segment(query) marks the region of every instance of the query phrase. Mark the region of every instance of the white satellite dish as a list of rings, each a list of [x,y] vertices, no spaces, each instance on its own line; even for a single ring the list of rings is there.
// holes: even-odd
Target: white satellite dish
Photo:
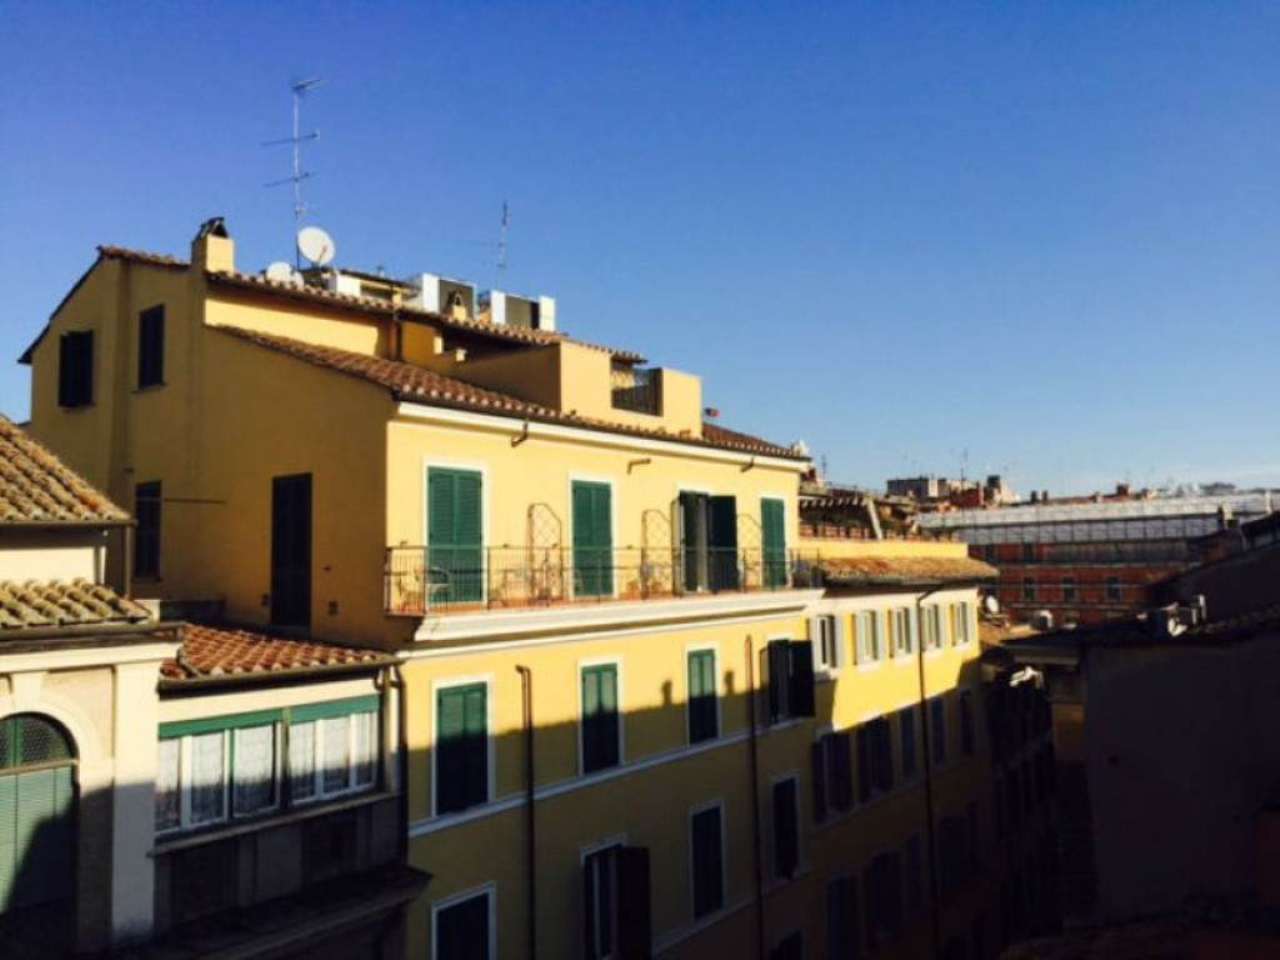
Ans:
[[[992,594],[987,594],[983,600],[983,604],[985,612],[992,616],[998,615],[1000,611],[1000,603],[996,596]]]
[[[301,229],[297,235],[297,247],[300,254],[316,266],[325,266],[332,262],[335,254],[335,245],[329,234],[321,228],[313,226],[308,226]]]
[[[295,272],[293,266],[286,262],[278,261],[270,264],[264,272],[266,278],[271,281],[283,283],[295,283]]]

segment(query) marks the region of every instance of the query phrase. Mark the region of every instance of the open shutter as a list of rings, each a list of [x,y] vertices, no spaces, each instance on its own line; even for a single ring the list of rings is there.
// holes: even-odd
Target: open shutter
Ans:
[[[582,869],[583,889],[583,939],[585,960],[596,960],[599,954],[596,941],[596,918],[598,907],[596,899],[597,872],[600,868],[601,854],[594,854],[586,858]]]
[[[787,641],[775,641],[768,644],[767,650],[769,719],[772,723],[788,715],[788,696],[790,684],[790,661]]]
[[[738,589],[740,584],[738,560],[738,551],[736,498],[732,496],[712,496],[708,502],[708,560],[710,587],[713,591]]]
[[[681,493],[678,500],[680,528],[680,563],[683,579],[682,587],[686,591],[695,591],[707,586],[706,570],[707,550],[706,506],[707,500],[706,494],[690,493]]]
[[[829,750],[831,758],[831,778],[833,782],[834,805],[841,811],[851,809],[853,803],[853,796],[851,738],[848,731],[831,735]]]
[[[465,708],[465,772],[469,803],[482,803],[488,800],[488,769],[487,692],[484,686],[478,685],[466,691]]]
[[[811,747],[812,779],[813,809],[815,822],[822,822],[827,817],[827,738],[825,737],[813,743]]]
[[[814,717],[815,713],[814,692],[813,653],[811,644],[806,641],[792,641],[790,645],[790,686],[789,690],[790,710],[792,716]]]
[[[620,960],[648,960],[652,955],[652,934],[649,850],[643,847],[628,846],[617,849],[618,901],[618,943]]]

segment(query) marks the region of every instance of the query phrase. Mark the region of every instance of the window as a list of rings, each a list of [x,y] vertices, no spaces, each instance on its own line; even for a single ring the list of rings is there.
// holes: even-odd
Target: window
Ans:
[[[647,955],[651,948],[649,854],[646,848],[614,844],[592,852],[583,858],[583,907],[585,956],[590,960]]]
[[[493,946],[491,935],[492,915],[492,894],[487,891],[435,909],[433,919],[433,960],[492,960]]]
[[[922,910],[925,904],[922,847],[920,834],[913,834],[906,842],[903,852],[905,867],[905,890],[906,910],[909,915],[913,915]]]
[[[785,504],[782,500],[766,498],[761,500],[762,524],[763,581],[766,588],[786,587],[787,581]]]
[[[1063,603],[1073,603],[1077,601],[1078,597],[1077,593],[1076,578],[1067,576],[1063,578],[1062,585]]]
[[[584,774],[615,766],[620,762],[620,728],[618,706],[617,667],[614,663],[583,668],[581,676],[582,699],[581,704],[582,770]]]
[[[962,602],[953,606],[954,630],[954,643],[959,646],[969,643],[972,637],[972,606],[967,602]]]
[[[813,646],[807,641],[774,640],[768,643],[765,653],[768,680],[767,697],[767,714],[771,724],[792,717],[813,717],[814,711]]]
[[[827,887],[827,957],[843,960],[855,960],[860,956],[859,903],[856,877],[848,876],[831,881]]]
[[[1123,589],[1120,578],[1116,577],[1109,577],[1106,582],[1106,597],[1109,602],[1122,602],[1123,598]]]
[[[858,660],[859,664],[868,664],[880,660],[884,653],[881,634],[880,615],[878,611],[865,611],[857,614],[857,628]]]
[[[965,755],[972,756],[975,751],[975,733],[971,691],[962,691],[959,699],[960,715],[960,726],[962,750]]]
[[[887,717],[878,717],[857,727],[856,742],[858,758],[859,799],[864,802],[892,789],[894,781],[891,726]]]
[[[156,778],[156,830],[161,833],[259,815],[287,806],[368,789],[375,784],[379,741],[377,697],[367,697],[219,718],[161,725]],[[290,742],[287,752],[282,748],[285,728]]]
[[[434,780],[437,815],[458,811],[487,802],[489,798],[489,748],[487,706],[487,687],[484,682],[444,688],[437,692],[437,715]]]
[[[945,719],[945,700],[941,694],[928,700],[929,718],[929,732],[933,762],[935,766],[945,763],[947,748],[947,735]]]
[[[137,524],[135,538],[134,573],[136,577],[151,578],[158,577],[160,570],[161,523],[162,498],[160,481],[135,484],[135,516]]]
[[[613,577],[612,523],[611,504],[612,488],[608,483],[574,481],[572,485],[574,584],[574,596],[611,596],[614,590]]]
[[[682,589],[686,592],[737,590],[740,584],[736,499],[732,496],[711,496],[705,493],[681,492],[678,499],[678,511],[681,557],[679,568]]]
[[[1037,598],[1036,581],[1030,577],[1025,577],[1023,581],[1022,593],[1023,601],[1034,603]]]
[[[141,312],[139,316],[138,349],[138,379],[137,384],[140,389],[160,385],[164,383],[164,355],[165,309],[161,304]]]
[[[902,776],[904,781],[909,781],[917,775],[917,740],[915,728],[915,707],[908,707],[898,711],[900,739],[902,755]]]
[[[922,608],[922,641],[924,650],[928,651],[941,649],[945,640],[943,626],[943,622],[940,605],[934,604]]]
[[[773,829],[773,861],[775,878],[784,879],[794,876],[799,863],[798,802],[798,782],[794,777],[774,783],[772,793]]]
[[[94,356],[94,335],[92,331],[74,331],[62,335],[60,339],[58,396],[58,404],[69,409],[93,404]]]
[[[896,938],[903,930],[902,875],[899,855],[895,852],[878,854],[866,869],[864,880],[868,947],[872,951]]]
[[[967,831],[965,822],[961,817],[944,817],[939,824],[938,842],[939,880],[942,893],[952,893],[961,886],[968,875]]]
[[[818,664],[823,670],[834,671],[840,667],[840,640],[839,619],[833,615],[824,615],[814,618],[815,634],[817,642]]]
[[[689,742],[693,744],[717,738],[719,734],[719,724],[715,661],[715,652],[711,650],[699,650],[688,653],[688,726]]]
[[[898,657],[905,657],[913,655],[915,651],[915,612],[907,607],[890,612],[890,619],[891,639],[894,655]]]
[[[693,903],[694,918],[698,919],[721,909],[724,902],[722,832],[722,809],[717,805],[697,812],[691,817],[691,844]]]
[[[853,797],[851,754],[851,739],[849,733],[828,733],[817,740],[812,747],[814,816],[817,822],[824,820],[829,811],[846,811],[852,807]]]

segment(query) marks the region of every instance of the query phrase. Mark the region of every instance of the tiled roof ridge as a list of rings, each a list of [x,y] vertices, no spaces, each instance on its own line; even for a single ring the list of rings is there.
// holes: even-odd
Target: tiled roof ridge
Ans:
[[[799,460],[809,459],[787,448],[720,427],[713,427],[712,436],[700,438],[661,430],[614,423],[556,410],[411,364],[352,352],[228,325],[218,325],[215,329],[273,350],[386,387],[401,399],[480,412],[692,445]]]
[[[169,681],[186,681],[204,679],[270,675],[303,670],[330,668],[340,670],[363,666],[374,667],[396,662],[395,656],[382,650],[341,644],[320,639],[287,637],[238,626],[217,626],[206,624],[184,623],[179,626],[180,649],[177,658],[165,661],[161,666],[162,677]]]
[[[128,514],[68,466],[50,450],[0,413],[0,523],[112,523],[128,521]]]

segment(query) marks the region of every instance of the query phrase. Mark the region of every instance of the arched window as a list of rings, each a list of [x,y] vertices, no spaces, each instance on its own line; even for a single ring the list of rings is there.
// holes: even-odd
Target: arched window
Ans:
[[[72,896],[75,834],[75,749],[71,739],[60,725],[46,717],[30,714],[18,714],[0,719],[0,915],[6,919],[34,916],[27,908],[64,903]]]

